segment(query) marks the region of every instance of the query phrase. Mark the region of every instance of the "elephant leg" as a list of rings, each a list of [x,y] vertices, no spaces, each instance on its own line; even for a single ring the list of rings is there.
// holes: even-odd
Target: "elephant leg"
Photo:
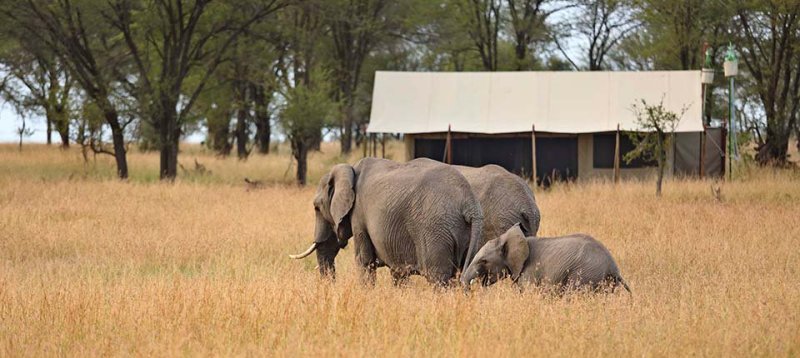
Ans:
[[[395,287],[401,287],[407,283],[408,281],[408,274],[403,270],[392,270],[391,275],[392,273],[392,282]]]
[[[454,276],[457,269],[457,265],[453,260],[452,248],[446,247],[445,246],[430,250],[430,254],[426,257],[422,257],[419,261],[422,262],[422,273],[429,282],[437,286],[444,287],[449,286],[451,280]]]
[[[354,234],[354,242],[356,261],[357,266],[360,268],[360,279],[362,283],[367,286],[374,286],[376,279],[376,270],[380,261],[377,258],[374,247],[370,238],[366,233]]]

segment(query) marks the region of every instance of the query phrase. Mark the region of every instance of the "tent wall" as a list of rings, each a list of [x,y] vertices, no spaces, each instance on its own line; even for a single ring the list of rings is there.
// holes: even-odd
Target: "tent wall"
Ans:
[[[547,185],[554,179],[585,180],[605,179],[609,180],[613,179],[613,167],[595,167],[595,148],[602,148],[611,151],[603,156],[613,155],[613,146],[595,146],[594,139],[599,137],[607,143],[607,132],[572,135],[547,133],[537,133],[537,182]],[[453,133],[453,164],[473,166],[496,164],[526,178],[530,177],[531,157],[531,142],[530,133],[523,133],[496,135]],[[674,145],[668,149],[666,177],[693,175],[697,175],[699,168],[699,158],[700,132],[696,133],[677,133]],[[446,133],[433,133],[429,134],[410,134],[405,136],[407,160],[422,157],[443,161],[445,156]],[[718,129],[707,130],[705,175],[713,177],[721,175],[723,166],[720,149],[724,143],[722,130]],[[620,169],[621,177],[628,179],[648,179],[657,174],[657,167],[653,166]]]
[[[607,179],[611,180],[614,176],[614,168],[594,168],[594,134],[578,134],[579,164],[580,179],[584,180]],[[627,168],[620,168],[620,174],[622,178],[629,178],[644,179],[657,174],[657,167]],[[666,174],[668,178],[672,170],[672,152],[670,150],[667,157],[667,167]],[[611,152],[613,157],[613,148],[610,148]],[[620,155],[624,156],[625,152]]]
[[[700,148],[703,132],[698,132],[694,133],[677,133],[675,139],[674,145],[675,157],[675,175],[680,176],[689,176],[698,175],[700,168],[700,159],[701,153]],[[719,128],[710,128],[706,130],[704,175],[710,177],[721,177],[724,173],[724,147],[725,143],[723,130]]]

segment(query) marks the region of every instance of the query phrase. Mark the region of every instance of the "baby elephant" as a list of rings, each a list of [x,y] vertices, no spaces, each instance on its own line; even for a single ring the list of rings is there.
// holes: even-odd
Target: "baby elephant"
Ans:
[[[630,291],[609,251],[598,241],[587,235],[581,234],[552,238],[525,237],[519,225],[515,225],[498,238],[489,241],[480,249],[462,276],[461,281],[467,289],[472,281],[477,278],[485,287],[508,275],[518,284],[532,283],[536,285],[549,284],[562,291],[566,289],[590,289],[596,292],[609,287],[612,291],[619,285]]]

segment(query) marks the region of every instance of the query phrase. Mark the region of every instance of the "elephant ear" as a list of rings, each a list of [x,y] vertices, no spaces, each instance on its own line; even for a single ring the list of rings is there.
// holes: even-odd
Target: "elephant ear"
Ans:
[[[355,198],[354,187],[355,174],[352,167],[346,164],[338,164],[332,168],[330,179],[328,186],[333,189],[330,199],[330,211],[334,224],[334,229],[340,240],[344,240],[349,237],[343,237],[348,230],[344,227],[340,227],[346,217],[353,208]]]
[[[511,273],[512,280],[516,281],[519,277],[530,254],[530,249],[524,234],[518,223],[505,232],[501,237],[506,264]]]

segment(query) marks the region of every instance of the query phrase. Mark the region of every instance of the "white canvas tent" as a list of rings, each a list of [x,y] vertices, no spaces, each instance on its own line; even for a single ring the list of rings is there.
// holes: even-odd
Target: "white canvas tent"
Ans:
[[[430,133],[447,131],[449,124],[453,131],[488,134],[509,133],[530,131],[532,125],[536,126],[537,131],[555,133],[590,133],[616,130],[619,123],[621,130],[637,131],[632,105],[642,98],[653,105],[662,100],[667,109],[677,113],[687,109],[675,132],[702,132],[701,105],[702,97],[700,71],[655,71],[651,72],[483,72],[461,73],[411,72],[376,72],[372,107],[368,133]]]
[[[529,175],[535,162],[537,176],[556,175],[567,178],[607,176],[613,175],[608,163],[613,162],[614,140],[608,137],[617,131],[638,131],[632,106],[643,98],[649,104],[657,104],[662,101],[667,110],[684,114],[676,129],[676,142],[688,142],[671,152],[669,161],[675,172],[697,173],[700,169],[701,146],[710,149],[702,121],[701,71],[604,72],[384,72],[378,71],[375,80],[371,113],[367,133],[403,133],[405,137],[407,159],[426,157],[443,160],[448,129],[452,131],[452,163],[476,166],[493,163],[523,175]],[[622,172],[638,176],[651,174],[650,163],[639,162],[632,164],[624,163]],[[719,153],[709,152],[703,172],[713,175],[718,169]],[[536,161],[532,153],[532,125],[536,133]]]

